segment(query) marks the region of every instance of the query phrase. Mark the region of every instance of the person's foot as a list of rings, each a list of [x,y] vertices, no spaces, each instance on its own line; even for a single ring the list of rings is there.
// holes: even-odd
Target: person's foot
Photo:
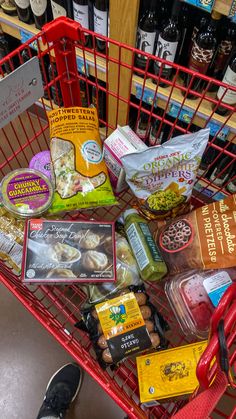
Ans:
[[[80,389],[82,381],[82,372],[79,366],[71,363],[63,366],[52,376],[47,386],[45,395],[43,403],[38,414],[37,419],[49,418],[51,419],[55,418],[59,419],[64,418],[67,410],[76,397]]]

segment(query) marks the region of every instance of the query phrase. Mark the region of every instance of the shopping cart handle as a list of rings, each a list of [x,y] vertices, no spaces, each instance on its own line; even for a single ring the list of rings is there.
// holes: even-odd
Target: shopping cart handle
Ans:
[[[44,43],[50,42],[54,42],[63,38],[67,38],[74,41],[79,41],[85,44],[85,37],[82,28],[81,24],[73,20],[66,17],[58,17],[58,18],[44,25],[42,29],[42,39]]]
[[[212,316],[211,321],[211,335],[217,332],[218,326],[220,320],[226,313],[234,299],[236,300],[236,283],[234,283],[226,290]]]
[[[211,328],[209,340],[209,343],[202,355],[198,363],[196,372],[201,388],[208,388],[211,382],[214,377],[218,367],[220,366],[219,357],[219,351],[220,349],[218,331],[218,327],[221,319],[224,319],[224,331],[228,349],[234,344],[236,336],[235,324],[236,320],[236,284],[232,284],[228,289],[223,296],[221,300],[212,317],[211,324]],[[232,365],[236,355],[235,351],[230,358],[230,364]],[[215,357],[215,361],[213,361]]]

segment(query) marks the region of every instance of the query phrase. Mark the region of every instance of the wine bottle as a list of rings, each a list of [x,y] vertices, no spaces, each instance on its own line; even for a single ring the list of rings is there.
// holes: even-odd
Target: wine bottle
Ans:
[[[4,13],[8,14],[9,15],[16,15],[17,12],[14,0],[13,1],[11,0],[4,0],[6,1],[2,1],[0,2],[1,6],[2,10],[3,8]]]
[[[210,65],[207,74],[209,76],[217,79],[222,80],[225,68],[229,59],[230,54],[235,44],[236,36],[236,28],[235,24],[225,17],[224,20],[223,28],[221,31],[221,40],[218,46],[215,56]],[[218,88],[216,84],[212,84],[209,89],[209,91],[216,91]]]
[[[104,36],[108,36],[108,0],[95,0],[94,5],[94,32],[95,32]],[[96,37],[96,45],[98,50],[102,52],[106,49],[106,42]]]
[[[89,29],[89,11],[88,0],[73,0],[73,10],[74,20],[81,24],[83,28]]]
[[[195,19],[195,23],[192,32],[191,38],[188,49],[188,54],[185,54],[188,56],[191,52],[193,45],[196,39],[196,37],[199,31],[201,31],[209,22],[209,17],[208,13],[201,10],[196,10],[194,7]]]
[[[227,68],[222,81],[227,84],[229,85],[229,87],[226,91],[226,88],[222,86],[219,87],[217,94],[217,98],[218,100],[222,99],[222,104],[217,106],[215,110],[215,112],[223,116],[224,116],[230,113],[228,109],[223,106],[224,103],[230,105],[235,105],[236,103],[236,92],[232,90],[230,90],[230,86],[236,87],[236,51],[233,55]],[[215,107],[214,103],[213,105],[213,109]]]
[[[89,29],[89,7],[88,0],[73,0],[73,10],[74,20],[81,24],[83,28],[88,29]],[[85,44],[86,46],[89,44],[90,36],[87,34],[85,34]]]
[[[149,120],[150,115],[142,110],[140,110],[139,119],[138,117],[136,132],[139,137],[145,142],[148,142],[149,138],[150,125]],[[150,114],[151,108],[151,105],[145,104],[147,103],[142,103],[142,108],[146,109]]]
[[[52,12],[51,7],[50,0],[30,0],[30,3],[32,11],[34,16],[35,24],[36,28],[41,29],[42,29],[43,25],[48,22],[52,20]]]
[[[151,127],[149,137],[149,144],[150,146],[159,145],[162,143],[164,134],[165,132],[165,123],[162,123],[162,121],[154,117],[152,117],[151,122]],[[163,117],[164,112],[161,108],[157,108],[154,113],[161,117]]]
[[[198,171],[198,176],[200,176],[200,177],[204,175],[204,178],[209,178],[211,174],[214,169],[214,167],[209,168],[211,167],[210,166],[216,158],[218,153],[216,149],[212,147],[210,147],[204,152]]]
[[[81,106],[84,107],[88,107],[89,105],[89,103],[87,91],[87,86],[85,81],[81,79],[79,80],[80,88],[80,92]]]
[[[52,13],[53,15],[53,19],[55,19],[61,16],[63,16],[72,17],[71,6],[70,0],[50,0],[51,2]]]
[[[210,22],[199,31],[193,44],[189,59],[188,66],[191,70],[196,71],[203,74],[206,74],[209,66],[213,57],[216,48],[217,42],[217,25],[220,18],[221,20],[221,14],[213,10]],[[191,85],[191,89],[200,92],[204,89],[204,84],[200,78],[195,77]],[[186,88],[190,84],[192,76],[187,74],[184,81]],[[192,94],[188,94],[188,98],[194,99],[196,96]]]
[[[164,24],[163,28],[159,34],[157,42],[156,55],[158,57],[173,62],[175,61],[176,53],[180,36],[180,31],[178,25],[178,17],[180,9],[180,4],[179,0],[175,0],[172,10],[172,16],[168,20],[166,24]],[[154,71],[157,76],[161,72],[161,77],[170,80],[172,75],[172,69],[171,65],[165,64],[161,66],[161,62],[155,60],[154,65]],[[156,82],[155,78],[153,82]]]
[[[154,54],[155,43],[156,39],[157,23],[157,19],[156,0],[151,0],[150,4],[148,9],[144,10],[143,14],[142,14],[138,25],[137,38],[136,48],[142,50],[140,51],[146,52],[150,54]],[[136,66],[144,70],[146,67],[147,57],[137,53],[136,58]],[[149,60],[149,70],[151,64]]]
[[[169,2],[166,0],[159,0],[158,5],[158,33],[162,30],[164,25],[168,19],[171,13],[171,10]]]
[[[189,5],[185,3],[181,3],[181,9],[179,17],[179,23],[181,30],[181,35],[179,44],[178,57],[178,64],[182,66],[187,66],[188,58],[188,54],[187,54],[189,43],[189,39],[191,39],[193,23],[193,8]],[[195,13],[195,8],[194,11]]]
[[[234,179],[233,179],[227,183],[226,188],[226,189],[229,193],[234,194],[236,193],[236,178]],[[232,171],[232,176],[233,178],[236,174],[236,164],[234,164],[233,173]]]
[[[101,121],[106,121],[106,95],[105,91],[99,88],[99,85],[104,88],[106,88],[106,83],[100,80],[97,80],[97,86],[92,86],[92,105],[97,108],[98,115],[99,121],[99,126],[104,128],[105,124],[104,122]]]
[[[63,106],[63,102],[61,90],[59,81],[58,81],[51,85],[51,92],[54,103],[59,106]],[[53,81],[58,75],[58,74],[55,62],[50,62],[50,64],[48,68],[49,78],[50,81]]]
[[[33,22],[33,16],[30,5],[30,0],[15,0],[15,3],[19,20],[25,22],[25,23],[29,23]]]
[[[234,166],[232,158],[229,156],[225,156],[218,160],[217,164],[212,173],[210,177],[210,181],[214,184],[220,187],[221,187],[232,177],[233,169],[234,171]],[[228,166],[227,169],[226,168],[225,170],[226,166]]]
[[[6,57],[10,52],[9,44],[4,33],[3,33],[0,28],[0,60]],[[12,71],[10,65],[8,61],[4,61],[6,62],[0,66],[0,75],[3,71],[5,73],[9,73]]]

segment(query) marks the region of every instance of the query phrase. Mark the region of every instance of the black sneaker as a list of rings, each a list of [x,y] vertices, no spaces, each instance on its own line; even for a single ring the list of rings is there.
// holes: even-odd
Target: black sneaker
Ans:
[[[50,418],[64,419],[67,410],[76,397],[80,389],[82,381],[82,372],[79,366],[71,363],[63,366],[52,376],[47,386],[45,395],[43,403],[38,414],[37,419]]]

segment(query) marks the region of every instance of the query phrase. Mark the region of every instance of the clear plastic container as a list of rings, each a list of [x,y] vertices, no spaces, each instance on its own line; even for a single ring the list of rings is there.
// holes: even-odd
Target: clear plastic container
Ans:
[[[46,212],[51,205],[53,197],[53,186],[49,179],[42,173],[36,170],[27,168],[23,169],[14,170],[4,177],[1,183],[1,197],[2,203],[7,210],[17,217],[24,218],[33,217],[37,217]]]
[[[232,283],[236,278],[236,269],[234,268],[221,270],[191,271],[170,278],[165,285],[165,291],[173,311],[185,335],[193,335],[198,338],[203,339],[208,336],[211,316],[221,297],[225,291]]]

